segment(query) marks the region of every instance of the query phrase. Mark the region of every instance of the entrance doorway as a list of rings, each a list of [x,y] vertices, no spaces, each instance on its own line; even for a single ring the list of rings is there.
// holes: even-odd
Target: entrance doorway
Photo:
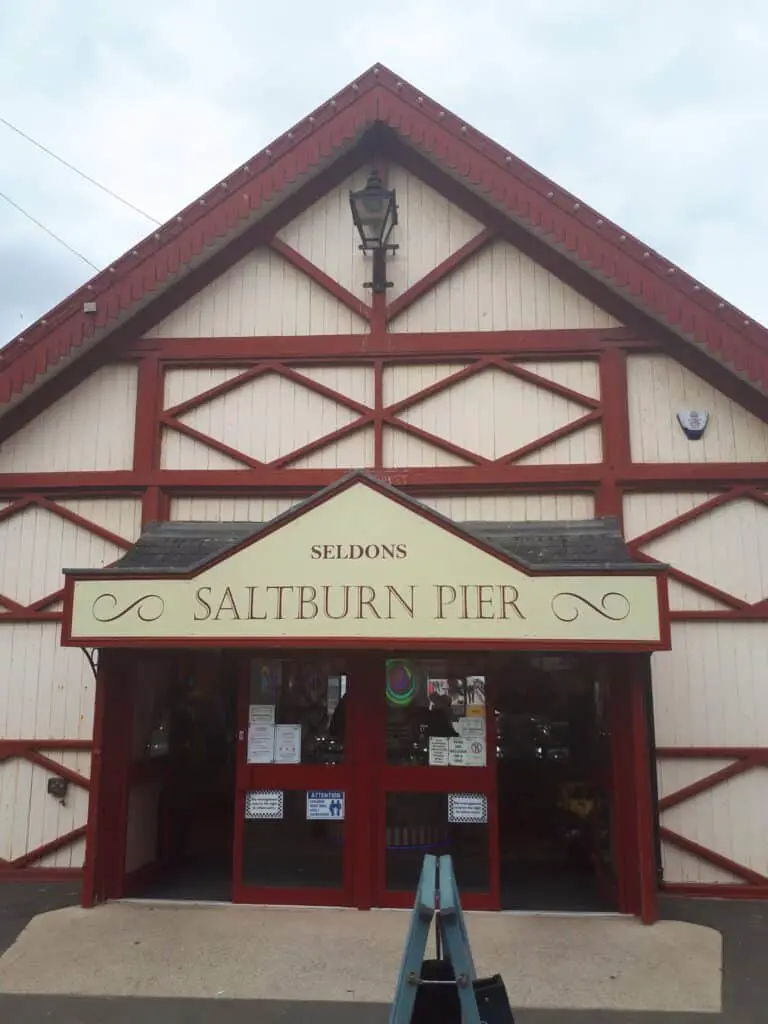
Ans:
[[[653,870],[650,794],[646,727],[640,662],[630,656],[564,656],[484,653],[439,655],[405,652],[222,651],[148,654],[116,664],[104,700],[104,769],[96,822],[94,898],[134,895],[257,903],[370,907],[410,907],[424,853],[451,854],[467,909],[600,910],[653,913]]]
[[[613,831],[613,800],[611,766],[611,729],[608,686],[594,676],[590,659],[582,657],[520,656],[510,660],[504,668],[495,695],[499,823],[501,908],[546,911],[615,911],[617,895]]]
[[[133,779],[128,804],[126,867],[126,889],[131,895],[152,898],[227,901],[232,899],[238,676],[237,661],[231,655],[216,652],[191,655],[181,653],[160,662],[166,671],[159,680],[157,669],[137,673],[134,696],[134,743],[136,750],[131,772]]]

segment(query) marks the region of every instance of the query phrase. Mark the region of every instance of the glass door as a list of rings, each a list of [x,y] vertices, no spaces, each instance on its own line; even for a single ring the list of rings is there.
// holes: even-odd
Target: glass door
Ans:
[[[485,671],[481,659],[419,658],[404,656],[380,660],[376,682],[377,742],[372,752],[377,762],[372,806],[377,808],[377,850],[373,901],[380,906],[411,906],[424,854],[451,854],[464,904],[469,908],[490,909],[498,906],[498,818],[496,798],[495,730],[492,711],[488,704]]]
[[[352,787],[355,744],[347,742],[358,713],[344,657],[302,655],[286,657],[244,656],[240,691],[234,873],[234,900],[240,902],[333,905],[352,905],[354,897],[352,824],[355,800]]]

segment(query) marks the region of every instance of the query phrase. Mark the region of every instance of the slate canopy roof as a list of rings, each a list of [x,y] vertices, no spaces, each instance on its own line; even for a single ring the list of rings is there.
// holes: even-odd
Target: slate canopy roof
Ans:
[[[666,566],[652,561],[637,561],[624,540],[618,520],[611,517],[586,520],[519,522],[455,522],[364,471],[354,471],[266,523],[244,522],[159,522],[149,524],[134,545],[116,562],[106,567],[93,569],[66,569],[64,574],[83,578],[133,576],[195,575],[213,562],[221,560],[257,539],[268,527],[271,532],[357,482],[362,482],[380,492],[391,496],[417,513],[491,553],[500,555],[534,576],[537,572],[571,574],[582,572],[619,573],[625,574],[662,572]]]

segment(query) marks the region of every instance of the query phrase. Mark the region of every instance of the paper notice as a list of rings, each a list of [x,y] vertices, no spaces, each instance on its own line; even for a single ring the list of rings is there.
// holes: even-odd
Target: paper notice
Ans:
[[[257,723],[275,725],[275,706],[270,704],[253,704],[249,706],[249,724],[255,724]]]
[[[449,739],[444,737],[429,737],[429,766],[447,766],[451,763],[449,757]]]
[[[460,737],[465,739],[484,738],[486,725],[484,718],[472,717],[459,719],[456,726]]]
[[[297,764],[301,762],[302,728],[297,724],[279,725],[275,727],[275,734],[274,757],[275,763],[282,764]]]
[[[466,739],[462,737],[449,738],[449,762],[450,766],[481,767],[486,765],[486,744],[484,738]]]
[[[261,764],[272,763],[274,759],[275,743],[275,729],[273,725],[258,722],[250,725],[248,731],[247,764]]]

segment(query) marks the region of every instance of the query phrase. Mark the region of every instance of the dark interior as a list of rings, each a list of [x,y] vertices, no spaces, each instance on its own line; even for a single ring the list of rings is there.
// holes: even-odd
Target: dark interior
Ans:
[[[612,909],[612,862],[610,846],[610,737],[604,687],[594,681],[586,658],[542,656],[512,660],[503,671],[494,697],[496,708],[498,792],[500,839],[501,904],[503,909],[550,911],[595,911]]]

